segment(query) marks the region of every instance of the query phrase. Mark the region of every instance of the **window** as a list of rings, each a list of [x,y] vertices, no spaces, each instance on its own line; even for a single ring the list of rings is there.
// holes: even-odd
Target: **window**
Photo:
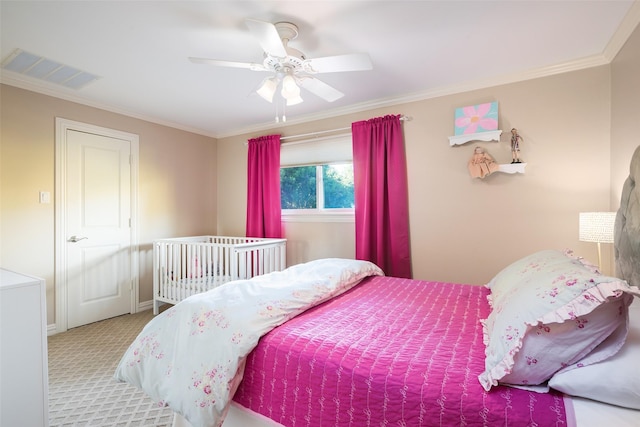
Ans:
[[[339,164],[329,164],[310,166],[284,167],[280,168],[281,190],[281,206],[283,210],[316,210],[339,209],[353,209],[354,205],[353,172],[353,167],[351,163],[341,163]]]
[[[281,207],[284,221],[309,221],[318,222],[353,221],[354,196],[351,134],[319,139],[289,143],[283,143],[281,147],[281,166],[280,170],[281,188]]]

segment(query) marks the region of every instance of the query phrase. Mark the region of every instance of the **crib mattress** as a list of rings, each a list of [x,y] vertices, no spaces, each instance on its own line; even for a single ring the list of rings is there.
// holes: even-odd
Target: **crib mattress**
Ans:
[[[232,277],[229,275],[220,276],[219,274],[215,276],[201,276],[192,278],[174,279],[170,278],[166,284],[168,286],[186,287],[194,285],[201,285],[206,284],[210,288],[216,287],[227,282],[232,280]]]

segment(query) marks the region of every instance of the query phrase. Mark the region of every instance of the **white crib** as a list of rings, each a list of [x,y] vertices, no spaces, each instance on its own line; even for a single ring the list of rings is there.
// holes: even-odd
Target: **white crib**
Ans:
[[[154,294],[153,309],[154,315],[159,314],[159,307],[165,303],[175,304],[192,295],[210,290],[232,280],[246,279],[259,275],[282,270],[286,267],[286,239],[210,236],[187,237],[156,240],[153,246],[153,290]]]

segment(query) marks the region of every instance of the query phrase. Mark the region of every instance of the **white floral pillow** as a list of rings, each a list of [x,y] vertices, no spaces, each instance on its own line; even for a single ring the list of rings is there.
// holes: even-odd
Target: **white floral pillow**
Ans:
[[[570,367],[554,375],[549,382],[549,386],[570,395],[583,397],[616,405],[640,410],[640,370],[637,365],[640,360],[640,299],[636,299],[629,309],[629,332],[625,344],[617,354],[604,361],[581,367]]]
[[[619,350],[626,336],[628,307],[635,291],[622,280],[601,275],[593,266],[560,251],[549,250],[536,253],[513,263],[502,271],[487,285],[491,290],[490,300],[492,311],[487,319],[483,321],[485,350],[485,370],[478,378],[486,391],[499,383],[518,385],[535,385],[543,383],[560,370],[576,363],[589,364],[609,358]],[[607,348],[600,347],[593,357],[589,354],[614,332],[623,330],[618,340],[609,340]]]

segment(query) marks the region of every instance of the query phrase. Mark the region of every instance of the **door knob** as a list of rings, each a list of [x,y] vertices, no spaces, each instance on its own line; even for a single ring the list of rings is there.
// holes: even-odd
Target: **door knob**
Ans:
[[[75,242],[73,243],[86,239],[88,239],[88,237],[78,237],[74,235],[75,236],[71,236],[68,240],[70,242]]]

